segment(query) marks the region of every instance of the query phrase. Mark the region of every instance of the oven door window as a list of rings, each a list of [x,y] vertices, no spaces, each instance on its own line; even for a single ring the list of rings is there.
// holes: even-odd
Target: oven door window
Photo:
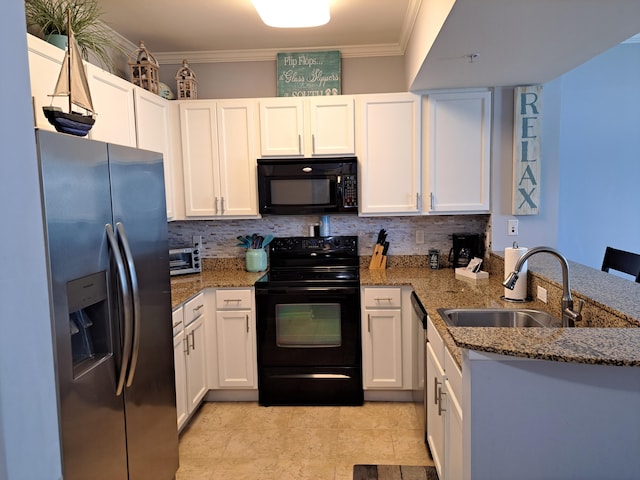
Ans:
[[[278,347],[302,348],[325,347],[338,347],[342,345],[341,330],[341,309],[339,303],[312,303],[308,304],[276,304],[276,339]]]
[[[306,179],[273,179],[270,181],[271,193],[270,204],[273,206],[289,206],[302,205],[325,206],[335,204],[335,200],[332,194],[332,183],[331,178],[310,178]]]

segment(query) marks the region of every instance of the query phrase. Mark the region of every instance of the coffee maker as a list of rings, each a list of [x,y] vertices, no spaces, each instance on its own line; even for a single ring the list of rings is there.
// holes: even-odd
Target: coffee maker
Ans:
[[[481,234],[452,234],[452,247],[449,254],[449,262],[453,268],[466,267],[473,258],[476,257],[483,258],[484,254],[484,247]]]

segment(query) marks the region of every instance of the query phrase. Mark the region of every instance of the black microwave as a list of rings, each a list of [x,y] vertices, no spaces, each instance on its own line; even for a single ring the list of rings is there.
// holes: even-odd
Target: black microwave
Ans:
[[[358,214],[357,157],[332,157],[319,159],[287,158],[266,158],[258,159],[258,180],[259,210],[261,214],[291,215],[344,213]]]

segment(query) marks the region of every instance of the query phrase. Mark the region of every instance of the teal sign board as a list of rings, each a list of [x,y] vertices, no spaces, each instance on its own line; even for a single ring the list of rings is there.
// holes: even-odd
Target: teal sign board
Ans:
[[[277,53],[277,97],[341,95],[341,67],[339,51],[327,51],[325,52],[301,52]]]

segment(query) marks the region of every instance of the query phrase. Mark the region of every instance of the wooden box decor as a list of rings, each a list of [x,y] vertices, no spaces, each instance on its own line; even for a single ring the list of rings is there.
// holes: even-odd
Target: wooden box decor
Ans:
[[[177,99],[197,99],[197,83],[196,76],[192,69],[190,68],[186,59],[182,61],[182,66],[178,71],[176,75],[177,89]]]
[[[323,52],[293,52],[277,54],[277,97],[341,95],[341,64],[339,51],[325,51]]]
[[[159,65],[156,59],[146,48],[143,41],[140,41],[139,48],[134,51],[129,55],[130,81],[134,84],[156,94],[159,94]]]

